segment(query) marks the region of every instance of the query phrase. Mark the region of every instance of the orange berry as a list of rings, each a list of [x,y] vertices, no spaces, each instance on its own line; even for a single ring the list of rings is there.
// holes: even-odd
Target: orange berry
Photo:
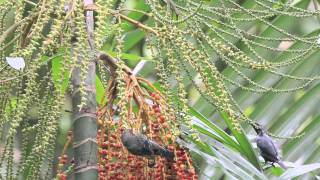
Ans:
[[[162,115],[161,114],[158,118],[159,123],[164,123],[165,121],[165,117]]]
[[[162,97],[158,94],[157,94],[153,97],[157,100],[160,100],[161,98]]]
[[[104,149],[103,148],[100,152],[100,154],[105,155],[109,154],[108,153],[108,151]]]
[[[155,110],[153,111],[157,113],[161,112],[160,108],[158,107],[152,108]]]

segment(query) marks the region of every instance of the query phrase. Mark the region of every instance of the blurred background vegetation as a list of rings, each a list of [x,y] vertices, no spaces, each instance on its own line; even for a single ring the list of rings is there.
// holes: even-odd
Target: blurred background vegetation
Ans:
[[[199,134],[204,143],[179,142],[190,149],[194,158],[195,166],[201,179],[280,179],[291,179],[299,175],[299,179],[320,179],[320,133],[319,129],[320,121],[320,81],[316,78],[304,85],[309,79],[299,80],[254,69],[247,69],[235,66],[241,73],[237,73],[230,65],[225,63],[218,54],[213,52],[212,60],[222,75],[233,82],[224,81],[232,96],[247,117],[261,124],[272,134],[283,137],[295,136],[304,133],[300,138],[274,138],[281,151],[282,158],[290,168],[286,171],[278,167],[265,168],[264,162],[258,154],[254,143],[255,133],[248,123],[242,123],[242,133],[233,131],[230,117],[213,106],[211,100],[199,92],[198,88],[203,86],[203,82],[199,78],[198,72],[181,72],[186,77],[183,81],[187,94],[189,112],[192,117],[193,127]],[[216,38],[227,44],[232,44],[253,59],[259,57],[274,62],[297,61],[288,66],[283,66],[277,72],[299,77],[317,77],[320,73],[320,52],[318,47],[320,22],[317,0],[297,0],[293,1],[279,0],[266,1],[254,0],[225,1],[224,7],[221,1],[203,1],[201,7],[197,13],[211,18],[210,25],[200,27],[206,34],[208,38]],[[131,23],[123,21],[121,25],[123,37],[123,43],[122,56],[124,61],[138,76],[142,76],[152,81],[155,85],[159,84],[155,65],[156,61],[146,43],[146,32]],[[55,157],[60,153],[67,138],[67,134],[72,125],[71,114],[64,111],[72,109],[70,94],[66,93],[64,106],[61,110],[63,115],[59,121],[59,132],[56,140],[57,144],[54,151]],[[123,9],[134,9],[139,11],[124,11],[125,16],[152,27],[155,23],[153,19],[139,12],[153,12],[144,0],[126,0],[123,5]],[[59,78],[63,56],[42,56],[43,62],[52,57],[50,66],[53,78]],[[249,77],[254,82],[266,87],[272,87],[276,89],[290,89],[285,92],[278,91],[252,92],[243,87],[255,89],[255,85],[247,81],[242,75]],[[115,44],[113,33],[105,41],[101,50],[113,55],[117,54],[114,50]],[[15,23],[13,10],[3,16],[1,27],[6,29]],[[38,120],[39,107],[30,105],[26,117],[30,122]],[[107,81],[100,78],[97,82],[97,100],[102,98],[104,90],[101,83]],[[7,91],[17,91],[14,86],[5,88],[4,82],[0,88],[2,97],[8,95]],[[0,68],[5,64],[4,58],[12,53],[13,47],[8,47],[2,54]],[[6,141],[6,124],[2,124],[3,128],[0,148],[2,152]],[[184,1],[176,1],[178,10],[187,18],[188,10],[183,9]],[[21,158],[20,147],[15,145],[14,152],[14,165]],[[17,102],[12,95],[9,105],[1,107],[3,113],[8,106],[14,106]],[[32,8],[32,3],[37,4],[37,1],[20,1],[27,4],[25,11]],[[190,1],[189,7],[193,10],[199,5],[200,1]],[[64,48],[60,46],[55,55],[66,52]],[[238,4],[249,11],[242,10],[230,2]],[[191,26],[179,25],[182,30]],[[7,75],[16,76],[19,72],[14,72]],[[17,142],[22,138],[18,131]],[[113,6],[117,7],[120,2],[116,1]],[[10,42],[13,37],[9,37],[5,42]],[[5,174],[5,170],[1,168],[1,174]],[[173,82],[172,89],[178,85]],[[0,4],[4,4],[5,0],[0,0]],[[1,75],[1,80],[8,77]],[[55,166],[58,158],[54,158]],[[204,48],[211,48],[206,44]],[[72,154],[72,149],[67,153]]]

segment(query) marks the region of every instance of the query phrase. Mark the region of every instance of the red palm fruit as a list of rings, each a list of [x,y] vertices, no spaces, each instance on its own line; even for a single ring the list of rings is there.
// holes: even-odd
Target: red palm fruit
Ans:
[[[159,107],[155,107],[154,109],[153,107],[154,112],[156,113],[160,113],[161,111]]]
[[[108,146],[108,142],[102,142],[101,146],[103,147],[107,147]]]
[[[161,116],[158,116],[158,122],[162,124],[163,123],[165,122],[165,117],[163,115],[159,115]]]
[[[157,93],[154,97],[157,101],[161,99],[161,96],[158,94]]]
[[[108,153],[108,151],[104,149],[103,148],[100,152],[101,155],[107,155]]]

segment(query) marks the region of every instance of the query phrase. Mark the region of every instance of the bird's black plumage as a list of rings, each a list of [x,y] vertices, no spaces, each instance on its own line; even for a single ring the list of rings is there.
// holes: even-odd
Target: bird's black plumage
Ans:
[[[129,129],[125,129],[122,134],[121,136],[121,140],[123,144],[131,154],[132,154],[140,156],[151,156],[160,155],[158,156],[164,157],[168,160],[173,161],[174,159],[174,153],[165,148],[161,146],[155,142],[149,139],[144,135],[138,133],[134,134],[132,130]]]
[[[259,148],[261,156],[263,157],[266,162],[277,163],[283,168],[287,168],[286,167],[280,159],[279,156],[278,151],[273,141],[268,135],[264,133],[262,128],[259,126],[254,126],[254,128],[257,134],[258,135],[256,139],[257,147]]]

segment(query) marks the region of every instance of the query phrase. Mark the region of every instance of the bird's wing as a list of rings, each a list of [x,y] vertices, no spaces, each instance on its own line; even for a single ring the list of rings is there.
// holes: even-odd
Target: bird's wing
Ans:
[[[169,151],[165,148],[157,143],[149,139],[145,142],[145,146],[149,148],[146,148],[150,150],[150,155],[158,155],[164,157],[169,160],[172,161],[174,158],[174,153]]]
[[[140,134],[136,136],[139,136],[139,138],[137,138],[138,142],[137,144],[139,145],[141,149],[144,153],[146,155],[154,155],[154,153],[152,149],[152,143],[151,145],[150,141],[145,135]]]
[[[151,140],[149,140],[149,141],[151,148],[153,154],[157,155],[161,155],[164,150],[165,152],[165,149],[161,146],[155,142]]]
[[[126,137],[123,141],[124,144],[129,152],[135,155],[146,155],[148,154],[148,150],[147,152],[144,144],[145,140],[144,138],[139,136],[140,135],[129,135],[131,136],[126,136]]]
[[[266,136],[261,136],[263,137],[257,137],[256,142],[257,140],[257,145],[262,153],[263,153],[267,156],[273,157],[277,158],[278,154],[278,152],[273,142],[272,143],[272,139]]]
[[[140,138],[137,138],[140,142],[136,144],[140,144],[142,145],[141,149],[142,148],[144,152],[148,155],[162,155],[165,150],[164,148],[155,142],[150,139],[149,139],[144,135],[141,134],[140,136],[139,134]]]
[[[278,158],[278,150],[275,145],[275,144],[272,139],[268,136],[266,136],[269,140],[270,145],[275,153]]]

